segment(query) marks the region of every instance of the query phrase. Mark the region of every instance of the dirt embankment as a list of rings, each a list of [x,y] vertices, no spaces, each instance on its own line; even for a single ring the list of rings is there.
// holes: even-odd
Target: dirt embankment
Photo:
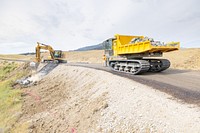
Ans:
[[[60,65],[42,79],[37,85],[25,89],[27,95],[23,97],[24,101],[23,106],[23,115],[15,126],[13,131],[20,132],[28,131],[29,132],[109,132],[196,132],[200,131],[199,122],[200,124],[200,113],[199,108],[191,105],[183,104],[175,100],[172,100],[171,96],[155,90],[151,88],[133,81],[106,72],[85,68],[75,67],[63,65]]]
[[[100,89],[97,84],[99,84],[98,79],[95,80],[90,78],[92,75],[88,72],[81,72],[76,69],[68,69],[59,66],[59,68],[57,68],[38,83],[38,85],[27,88],[25,91],[27,95],[24,97],[23,110],[23,116],[20,123],[15,125],[14,131],[22,132],[28,128],[28,132],[49,132],[53,131],[60,132],[71,132],[72,130],[81,131],[89,131],[89,129],[95,129],[98,120],[100,116],[100,110],[101,110],[107,107],[106,96],[107,98],[107,93],[101,93],[94,97],[94,91],[98,91]]]

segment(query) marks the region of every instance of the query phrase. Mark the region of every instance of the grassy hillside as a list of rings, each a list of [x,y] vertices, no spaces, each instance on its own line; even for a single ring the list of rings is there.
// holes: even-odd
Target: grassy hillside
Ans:
[[[21,114],[21,108],[22,104],[21,99],[21,95],[22,91],[18,88],[15,88],[13,87],[15,80],[27,74],[28,72],[25,67],[24,64],[22,64],[11,62],[1,62],[0,69],[0,129],[3,131],[7,132],[15,123],[20,116]]]

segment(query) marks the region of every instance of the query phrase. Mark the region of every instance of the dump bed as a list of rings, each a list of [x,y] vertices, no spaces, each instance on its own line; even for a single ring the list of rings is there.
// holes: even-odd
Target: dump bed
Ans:
[[[136,36],[118,35],[119,34],[115,35],[114,46],[113,44],[114,55],[123,55],[130,54],[147,53],[160,53],[172,51],[177,50],[180,48],[180,42],[179,42],[162,43],[158,41],[154,41],[152,38],[148,38],[143,36]]]

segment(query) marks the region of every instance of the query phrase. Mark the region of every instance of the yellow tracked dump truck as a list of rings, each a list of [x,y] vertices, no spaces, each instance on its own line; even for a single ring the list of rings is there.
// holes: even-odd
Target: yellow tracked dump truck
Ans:
[[[180,46],[180,42],[177,42],[163,43],[159,41],[154,41],[154,39],[142,36],[132,36],[115,34],[115,38],[112,38],[108,39],[102,43],[105,51],[105,55],[109,58],[108,65],[109,63],[109,67],[115,71],[118,71],[133,74],[139,74],[147,72],[160,72],[169,68],[170,67],[170,63],[168,59],[150,58],[151,57],[162,57],[163,53],[172,51],[179,50]]]

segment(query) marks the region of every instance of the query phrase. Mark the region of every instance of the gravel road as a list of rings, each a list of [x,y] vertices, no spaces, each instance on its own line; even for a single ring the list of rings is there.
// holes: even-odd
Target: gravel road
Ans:
[[[100,64],[77,63],[69,63],[66,65],[74,66],[78,66],[96,69],[106,71],[111,73],[117,75],[128,78],[141,83],[152,87],[153,88],[169,94],[181,101],[192,104],[196,104],[196,105],[200,106],[200,72],[198,71],[181,70],[173,69],[169,69],[160,73],[148,73],[140,75],[131,75],[112,71],[109,67],[104,67]]]

